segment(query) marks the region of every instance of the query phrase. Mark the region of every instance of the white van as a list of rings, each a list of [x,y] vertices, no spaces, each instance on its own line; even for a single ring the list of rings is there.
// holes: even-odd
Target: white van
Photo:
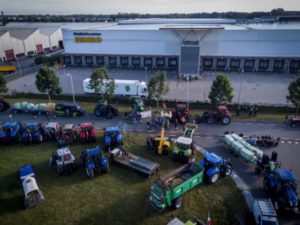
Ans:
[[[148,91],[146,82],[142,81],[134,80],[114,80],[115,84],[115,89],[114,93],[115,95],[128,96],[132,96],[143,97],[143,98],[148,96]],[[90,80],[88,77],[87,79],[83,80],[83,85],[84,93],[88,94],[92,94],[95,93],[95,90],[91,87]]]
[[[252,204],[252,209],[253,215],[255,219],[255,223],[258,225],[279,225],[277,218],[277,215],[273,207],[272,202],[268,199],[254,199],[253,206]]]

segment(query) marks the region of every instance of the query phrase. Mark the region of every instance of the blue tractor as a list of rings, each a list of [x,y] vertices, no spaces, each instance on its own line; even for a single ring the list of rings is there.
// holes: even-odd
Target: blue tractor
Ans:
[[[204,168],[205,173],[204,174],[205,178],[208,182],[212,184],[217,182],[217,180],[221,177],[229,176],[232,172],[233,168],[231,163],[217,155],[215,153],[205,152],[203,160],[199,162],[199,165],[203,168]]]
[[[104,128],[104,147],[105,151],[110,151],[119,146],[123,145],[123,137],[121,133],[120,132],[120,128],[118,127],[106,127],[108,128]]]
[[[6,122],[0,126],[0,143],[13,143],[20,142],[21,138],[21,136],[22,124],[18,122]]]
[[[273,171],[268,172],[265,176],[263,182],[264,190],[268,192],[269,196],[273,203],[274,207],[277,212],[280,212],[286,209],[299,214],[299,199],[297,193],[297,186],[296,179],[294,173],[290,170],[280,168]]]
[[[104,157],[102,149],[98,146],[97,147],[90,149],[88,149],[82,152],[80,157],[82,165],[85,167],[87,176],[90,178],[94,178],[96,174],[97,175],[104,174],[109,172],[109,161]]]
[[[24,145],[26,144],[35,143],[39,143],[39,144],[43,142],[45,134],[45,130],[42,124],[37,122],[32,122],[34,123],[26,123],[24,126],[23,133],[22,131],[21,137],[21,141]]]

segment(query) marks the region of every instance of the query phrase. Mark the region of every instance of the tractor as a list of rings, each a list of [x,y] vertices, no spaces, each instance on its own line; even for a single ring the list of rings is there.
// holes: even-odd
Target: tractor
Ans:
[[[43,142],[45,134],[45,130],[44,126],[41,123],[35,122],[31,123],[26,123],[24,126],[23,133],[22,131],[21,137],[21,141],[24,145],[32,143],[39,143],[39,144]]]
[[[77,167],[75,159],[75,156],[73,155],[68,147],[64,147],[57,149],[52,155],[50,158],[50,166],[54,167],[55,171],[56,171],[57,175],[64,175],[71,174]]]
[[[0,98],[0,112],[4,112],[6,110],[10,107],[9,103],[6,101],[5,100],[1,95]]]
[[[195,147],[192,139],[187,137],[179,136],[175,141],[173,148],[172,147],[171,158],[175,161],[180,161],[186,163],[192,160],[195,156]]]
[[[113,117],[118,116],[118,109],[115,107],[107,103],[109,102],[101,100],[100,100],[95,107],[94,112],[95,115],[99,117],[104,117],[108,119],[112,119]]]
[[[56,122],[52,122],[48,123],[45,127],[45,140],[50,141],[58,141],[60,136],[61,136],[61,128],[60,124],[59,124]]]
[[[17,122],[5,122],[0,128],[0,143],[13,143],[20,142],[21,140],[21,135],[22,127],[23,127],[21,123]]]
[[[30,208],[35,206],[39,204],[44,200],[44,196],[42,192],[40,191],[38,186],[36,182],[36,178],[31,165],[23,165],[19,170],[19,174],[20,180],[22,184],[24,195],[23,201],[24,203],[25,208]]]
[[[119,146],[123,145],[123,137],[121,133],[120,132],[120,128],[118,127],[107,127],[103,129],[104,133],[104,150],[106,151],[110,151]]]
[[[220,123],[224,125],[226,125],[230,124],[231,120],[231,116],[229,111],[227,107],[224,105],[219,105],[215,111],[205,112],[201,115],[203,116],[196,116],[195,121],[197,122],[195,123],[200,123],[204,122],[208,124],[213,124]]]
[[[224,159],[214,153],[205,152],[203,160],[199,162],[200,166],[205,169],[204,177],[208,182],[212,184],[217,182],[217,180],[221,177],[229,176],[232,172],[233,168],[231,163]]]
[[[189,109],[188,109],[186,104],[177,104],[175,108],[171,110],[172,113],[171,122],[174,122],[175,119],[177,119],[178,123],[183,124],[187,123],[189,120],[190,113]]]
[[[153,150],[156,154],[160,155],[165,154],[163,155],[167,155],[172,148],[174,143],[174,138],[170,137],[165,137],[165,133],[164,122],[163,120],[163,125],[161,129],[160,135],[154,136],[148,136],[146,140],[147,149],[149,150]]]
[[[85,122],[87,123],[81,123],[80,126],[80,130],[79,137],[82,144],[89,142],[96,142],[96,130],[94,128],[94,124],[89,122]]]
[[[265,191],[269,194],[269,196],[273,203],[275,210],[279,213],[286,209],[291,211],[295,213],[299,213],[299,206],[300,208],[299,200],[297,192],[297,183],[294,173],[290,170],[280,168],[273,171],[271,171],[264,176],[263,186]]]
[[[77,140],[78,138],[78,127],[77,127],[73,124],[65,124],[61,130],[61,136],[59,138],[58,142],[59,146],[66,146],[71,144]]]
[[[88,149],[82,152],[80,157],[82,165],[85,167],[87,176],[90,178],[94,178],[96,174],[97,175],[98,175],[110,172],[109,171],[109,161],[104,157],[102,149],[98,146],[97,147],[90,149]]]

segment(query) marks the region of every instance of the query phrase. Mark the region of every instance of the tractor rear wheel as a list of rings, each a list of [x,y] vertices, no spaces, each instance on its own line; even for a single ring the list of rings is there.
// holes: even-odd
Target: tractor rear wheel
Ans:
[[[92,169],[90,170],[86,168],[86,173],[89,178],[94,178],[95,174],[94,175],[94,170]]]
[[[177,197],[177,198],[173,200],[172,205],[174,209],[177,209],[181,207],[182,205],[182,197],[180,196],[181,197]]]
[[[103,173],[109,173],[110,167],[109,169],[109,164],[108,163],[104,166],[103,171]]]
[[[231,120],[230,117],[226,116],[222,118],[222,123],[223,125],[227,125],[230,124]]]
[[[214,123],[214,119],[212,117],[208,117],[206,120],[207,124],[213,124]]]
[[[216,173],[209,178],[209,183],[213,184],[217,182],[220,176],[220,174],[218,173]]]

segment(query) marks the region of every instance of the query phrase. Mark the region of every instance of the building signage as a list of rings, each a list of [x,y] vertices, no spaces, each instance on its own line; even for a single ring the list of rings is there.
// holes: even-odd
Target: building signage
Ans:
[[[77,37],[74,38],[75,43],[98,43],[102,42],[101,33],[89,32],[74,32],[73,35]]]

